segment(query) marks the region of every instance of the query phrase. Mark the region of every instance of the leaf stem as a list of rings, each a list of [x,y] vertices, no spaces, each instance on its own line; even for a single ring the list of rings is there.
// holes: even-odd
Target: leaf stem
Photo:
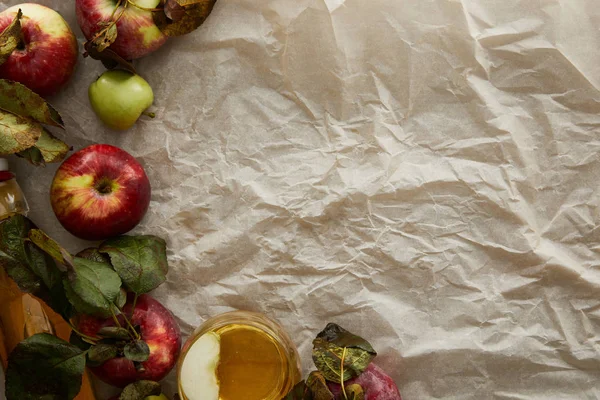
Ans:
[[[347,347],[344,347],[341,360],[340,377],[342,392],[345,400],[348,400],[347,394],[345,388],[344,371],[344,367],[345,359],[347,352]]]
[[[119,321],[113,309],[111,307],[111,313],[113,320],[115,323],[117,327],[122,328],[122,326]]]
[[[89,336],[84,334],[77,329],[70,321],[67,321],[67,322],[72,330],[74,332],[81,337],[87,339],[87,340],[95,342],[99,340],[98,338]]]
[[[130,321],[124,313],[120,314],[122,315],[129,329],[134,336],[134,339],[139,340],[142,338],[140,336],[133,326]],[[133,306],[132,309],[131,318],[133,318],[135,307],[137,300],[137,293],[134,298]]]

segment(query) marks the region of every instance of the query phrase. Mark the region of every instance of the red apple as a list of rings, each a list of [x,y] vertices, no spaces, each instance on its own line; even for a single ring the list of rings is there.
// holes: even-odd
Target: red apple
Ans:
[[[160,0],[131,0],[131,2],[123,1],[127,6],[117,23],[117,40],[109,47],[126,60],[138,59],[156,50],[164,44],[167,38],[154,23],[152,12],[146,10],[159,7]],[[102,24],[117,18],[123,10],[123,5],[115,12],[117,0],[76,0],[76,10],[78,23],[85,37],[89,40],[103,28]]]
[[[23,37],[23,43],[9,57],[5,63],[0,66],[0,78],[13,80],[21,83],[42,96],[46,96],[54,94],[68,82],[74,71],[78,55],[78,45],[75,37],[68,24],[56,11],[38,4],[27,3],[11,7],[0,14],[0,31],[4,31],[13,21],[20,8],[23,14],[21,22]]]
[[[365,400],[402,400],[401,396],[397,387],[393,380],[380,368],[374,364],[372,362],[365,371],[357,378],[352,379],[346,382],[345,385],[358,384],[362,387],[365,395]],[[341,392],[341,387],[339,384],[327,383],[330,389],[336,398],[340,398]]]
[[[147,343],[150,349],[150,355],[147,361],[141,363],[143,370],[137,371],[132,361],[124,357],[110,359],[98,367],[90,367],[91,371],[101,380],[113,386],[123,387],[138,380],[147,380],[158,381],[164,378],[177,363],[181,345],[181,335],[179,327],[170,311],[157,301],[148,295],[139,295],[130,323],[134,326],[139,326],[141,339]],[[78,328],[83,334],[94,337],[101,328],[115,326],[115,321],[111,318],[104,320],[89,316],[81,316],[78,321]],[[132,316],[132,296],[129,296],[128,301],[121,312],[128,316]],[[125,327],[125,322],[120,314],[120,323]]]
[[[151,191],[149,180],[143,168],[135,158],[123,150],[113,146],[104,144],[96,144],[83,149],[70,156],[58,169],[51,186],[50,196],[53,209],[59,221],[69,232],[80,238],[90,240],[100,240],[124,234],[132,229],[141,221],[149,206]]]

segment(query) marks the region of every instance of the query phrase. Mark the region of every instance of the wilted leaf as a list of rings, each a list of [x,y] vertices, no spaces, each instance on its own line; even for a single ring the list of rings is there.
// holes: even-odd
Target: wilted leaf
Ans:
[[[105,241],[100,247],[100,252],[108,255],[115,270],[119,275],[129,290],[135,293],[140,294],[146,293],[156,288],[165,281],[168,270],[168,264],[166,254],[166,244],[163,239],[153,236],[121,236]]]
[[[361,337],[351,333],[338,325],[333,323],[329,323],[324,330],[319,333],[317,337],[325,340],[325,341],[333,343],[340,347],[358,348],[370,353],[375,357],[376,352],[370,343]]]
[[[36,143],[34,147],[38,149],[41,153],[43,157],[44,163],[50,163],[59,162],[63,160],[72,148],[61,140],[54,137],[48,130],[44,129],[40,137]]]
[[[42,134],[43,130],[40,124],[29,118],[18,116],[7,111],[0,110],[0,155],[6,155],[20,152],[34,146]]]
[[[119,294],[121,283],[119,276],[108,265],[81,258],[74,257],[67,277],[63,281],[64,286],[67,297],[76,310],[81,313],[106,317],[111,315],[112,306]]]
[[[124,59],[111,49],[107,48],[103,51],[99,51],[97,47],[90,41],[87,41],[84,46],[85,50],[84,57],[88,56],[94,59],[102,62],[107,69],[113,69],[119,66],[124,69],[130,72],[135,74],[137,73],[132,63]]]
[[[44,158],[41,152],[38,148],[34,146],[15,154],[18,156],[25,159],[32,164],[36,166],[45,165]]]
[[[306,384],[312,393],[313,399],[316,400],[334,400],[335,398],[333,394],[329,389],[326,382],[325,378],[321,372],[313,371],[306,380]]]
[[[150,354],[150,350],[146,342],[142,340],[137,340],[127,344],[124,349],[124,354],[126,358],[132,361],[137,362],[144,362],[148,360]]]
[[[29,239],[41,249],[49,255],[56,261],[64,265],[68,262],[64,259],[67,259],[72,263],[70,254],[64,249],[55,241],[42,231],[38,229],[31,229],[28,235]]]
[[[22,12],[20,8],[18,12],[13,21],[0,35],[0,65],[7,61],[7,60],[13,52],[23,41],[23,37],[20,20],[22,17]]]
[[[365,399],[365,395],[362,387],[358,384],[353,384],[346,387],[345,386],[346,393],[348,397],[348,400],[363,400]]]
[[[338,383],[342,383],[352,378],[360,375],[365,370],[376,355],[376,353],[367,341],[349,332],[335,324],[328,324],[324,331],[321,332],[313,342],[313,360],[319,371],[323,373],[325,379]]]
[[[181,36],[192,32],[198,28],[206,19],[210,14],[217,0],[166,0],[163,2],[164,10],[153,12],[154,21],[161,31],[168,36]]]
[[[6,372],[6,400],[32,400],[36,399],[51,400],[71,400],[79,393],[85,366],[85,354],[77,347],[53,335],[43,333],[32,336],[21,342],[9,356],[8,368]]]
[[[119,400],[144,400],[146,397],[154,395],[160,395],[161,391],[160,384],[156,382],[141,380],[143,381],[138,381],[127,386],[120,395]]]
[[[99,52],[103,52],[105,50],[116,41],[118,34],[117,26],[115,22],[107,26],[108,27],[104,32],[92,40],[93,45]]]
[[[0,108],[4,110],[23,117],[29,117],[40,123],[54,126],[64,128],[64,123],[59,113],[48,103],[40,96],[24,85],[20,83],[4,79],[0,79]]]

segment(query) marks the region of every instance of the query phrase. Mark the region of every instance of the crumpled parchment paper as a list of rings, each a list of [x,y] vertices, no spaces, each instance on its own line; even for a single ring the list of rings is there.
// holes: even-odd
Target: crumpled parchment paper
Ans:
[[[142,160],[153,186],[151,210],[135,232],[156,234],[169,240],[169,281],[153,294],[174,312],[186,335],[210,316],[235,309],[259,310],[281,321],[299,347],[306,372],[311,368],[311,339],[331,320],[369,339],[380,353],[377,363],[392,373],[406,399],[593,399],[600,397],[600,256],[600,34],[600,10],[594,0],[219,0],[206,24],[189,36],[172,40],[159,51],[136,64],[155,89],[155,120],[144,119],[125,134],[103,128],[88,105],[87,86],[104,70],[99,62],[82,59],[71,85],[51,101],[63,115],[69,130],[56,133],[78,149],[98,141],[120,146]],[[37,170],[19,159],[12,162],[32,206],[31,218],[74,251],[86,246],[62,230],[51,211],[48,192],[56,165]],[[38,0],[60,11],[84,43],[75,21],[73,0]],[[167,382],[167,394],[175,391],[174,375]],[[19,1],[0,1],[3,8]]]

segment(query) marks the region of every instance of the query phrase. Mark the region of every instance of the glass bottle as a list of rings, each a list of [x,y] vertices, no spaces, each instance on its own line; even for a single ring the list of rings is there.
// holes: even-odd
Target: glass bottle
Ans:
[[[71,331],[68,323],[45,304],[29,294],[22,293],[12,279],[11,280],[0,265],[0,369],[6,371],[8,360],[8,354],[24,339],[34,334],[43,332],[54,334],[68,341]],[[0,158],[0,221],[15,214],[27,214],[29,210],[27,202],[17,182],[14,174],[10,172],[6,159]],[[75,400],[96,400],[88,378],[84,376],[82,388]],[[4,389],[0,394],[0,399],[4,399]],[[0,370],[0,380],[4,374]]]
[[[211,318],[194,331],[184,346],[178,364],[178,389],[182,400],[194,400],[203,398],[203,393],[185,393],[186,388],[192,387],[183,379],[190,379],[182,370],[187,357],[195,343],[206,334],[217,334],[220,338],[220,347],[219,362],[215,372],[219,387],[219,400],[237,400],[243,398],[247,400],[281,400],[301,379],[299,357],[295,346],[281,325],[262,314],[244,311],[234,311]]]

